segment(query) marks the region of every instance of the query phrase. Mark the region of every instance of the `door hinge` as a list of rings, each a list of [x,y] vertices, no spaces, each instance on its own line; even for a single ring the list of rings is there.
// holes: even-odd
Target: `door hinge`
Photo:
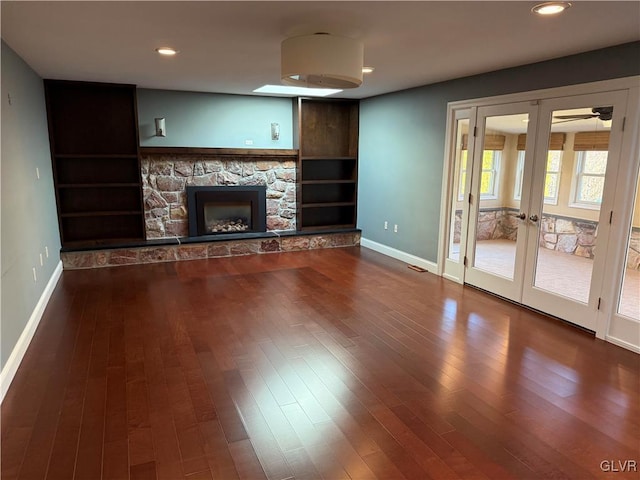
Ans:
[[[599,296],[598,301],[597,310],[600,310],[601,304],[601,300],[602,300]]]
[[[464,256],[463,260],[463,264],[466,268],[468,264],[467,256]]]
[[[623,117],[622,124],[622,129],[621,129],[624,133],[626,121],[626,117]]]
[[[612,223],[613,215],[613,211],[610,212],[609,224],[611,225]]]
[[[471,204],[472,202],[472,195],[470,192],[468,198],[468,203]]]
[[[476,137],[477,137],[477,126],[474,126],[473,136]]]

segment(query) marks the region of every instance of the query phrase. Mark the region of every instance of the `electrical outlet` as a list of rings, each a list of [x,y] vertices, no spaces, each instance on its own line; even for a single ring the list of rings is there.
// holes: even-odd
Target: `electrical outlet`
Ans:
[[[388,230],[388,223],[386,220],[384,223],[384,230]]]
[[[394,224],[394,233],[397,233],[398,231],[398,225],[396,224]]]
[[[248,146],[253,145],[253,140],[248,139],[243,143]]]

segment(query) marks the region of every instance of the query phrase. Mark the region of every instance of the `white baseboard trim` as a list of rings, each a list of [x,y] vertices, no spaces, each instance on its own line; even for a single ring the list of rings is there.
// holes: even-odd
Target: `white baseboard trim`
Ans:
[[[640,348],[639,346],[620,339],[619,338],[606,335],[605,338],[606,341],[626,349],[640,354]]]
[[[438,264],[422,258],[387,246],[361,237],[361,246],[368,248],[377,252],[404,262],[411,265],[415,265],[425,269],[429,272],[437,275],[438,269]]]
[[[60,278],[63,270],[62,260],[56,267],[32,313],[12,352],[0,374],[0,403],[3,401],[6,394],[39,324],[45,309]]]

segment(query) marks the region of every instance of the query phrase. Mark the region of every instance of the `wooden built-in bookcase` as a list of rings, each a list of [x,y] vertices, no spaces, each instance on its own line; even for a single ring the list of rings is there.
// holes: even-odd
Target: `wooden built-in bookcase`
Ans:
[[[135,85],[110,84],[51,80],[45,80],[45,87],[52,161],[62,247],[69,247],[104,244],[145,239],[143,202],[138,145],[136,94]]]
[[[297,103],[299,158],[297,172],[297,229],[302,230],[354,228],[356,224],[357,198],[358,143],[359,104],[357,100],[337,100],[298,98]]]

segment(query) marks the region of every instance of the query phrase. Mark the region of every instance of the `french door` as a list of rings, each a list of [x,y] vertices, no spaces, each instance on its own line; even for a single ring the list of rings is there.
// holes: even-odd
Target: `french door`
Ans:
[[[529,202],[529,191],[525,187],[531,183],[533,156],[533,134],[537,119],[537,106],[524,102],[512,104],[478,108],[473,131],[475,140],[473,148],[467,201],[469,205],[467,239],[466,243],[465,282],[487,290],[514,301],[520,301],[523,285],[528,225],[526,206]],[[521,178],[514,174],[513,139],[509,145],[507,140],[523,130],[530,147],[525,152],[524,167]],[[520,192],[515,191],[518,179],[523,187]],[[510,149],[513,155],[507,154]]]
[[[456,128],[465,128],[468,134],[457,132],[455,180],[451,202],[450,231],[445,273],[464,282],[561,318],[588,329],[595,330],[605,268],[623,132],[623,120],[627,103],[627,90],[470,108],[463,111],[463,118],[457,119]]]

